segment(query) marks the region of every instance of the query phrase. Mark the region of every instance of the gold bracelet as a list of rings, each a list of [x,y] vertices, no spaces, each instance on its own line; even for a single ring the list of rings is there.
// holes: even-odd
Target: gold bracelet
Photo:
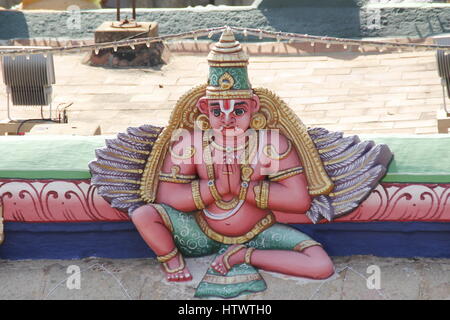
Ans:
[[[251,257],[253,253],[256,249],[257,248],[251,247],[247,249],[245,255],[244,259],[245,263],[251,265]]]
[[[167,175],[160,174],[159,177],[159,181],[166,182],[182,184],[186,184],[191,183],[191,181],[194,179],[190,179],[182,177],[178,177],[174,178],[170,176],[165,176]]]
[[[261,186],[262,180],[253,188],[255,196],[255,201],[258,208],[262,207],[261,206],[261,199],[260,201],[261,193]]]
[[[204,202],[203,201],[201,197],[200,188],[200,184],[199,180],[195,180],[191,182],[192,194],[193,198],[196,208],[200,210],[205,208]]]
[[[269,185],[270,187],[269,181],[265,181],[265,179],[262,183],[260,195],[260,201],[261,209],[266,209],[268,208],[269,194]]]

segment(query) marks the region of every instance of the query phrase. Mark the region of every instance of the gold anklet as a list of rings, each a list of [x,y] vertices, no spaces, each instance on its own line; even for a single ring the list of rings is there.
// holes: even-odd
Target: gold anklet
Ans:
[[[178,249],[176,246],[173,250],[167,254],[162,256],[157,256],[157,260],[162,263],[164,263],[170,260],[177,255],[178,251]]]
[[[178,257],[179,267],[172,269],[169,268],[167,263],[165,262],[162,263],[162,265],[164,269],[166,272],[171,274],[176,273],[181,271],[185,268],[185,264],[184,260],[180,254]]]
[[[229,270],[231,269],[231,267],[229,263],[229,258],[236,253],[242,249],[247,247],[241,243],[234,248],[224,254],[223,259],[224,264],[228,271]]]

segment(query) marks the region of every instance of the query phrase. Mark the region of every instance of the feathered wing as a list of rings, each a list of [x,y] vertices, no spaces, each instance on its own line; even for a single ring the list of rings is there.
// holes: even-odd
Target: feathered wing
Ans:
[[[376,186],[386,172],[389,163],[393,156],[388,146],[383,144],[375,145],[374,141],[365,141],[361,142],[357,136],[349,136],[344,138],[342,132],[331,132],[322,128],[309,128],[308,132],[318,150],[324,165],[325,170],[334,183],[334,188],[330,194],[326,195],[322,195],[314,198],[311,207],[306,215],[315,223],[319,222],[323,217],[329,221],[349,213],[359,206]]]
[[[95,150],[97,160],[89,162],[89,167],[92,175],[91,184],[97,187],[99,196],[101,196],[115,208],[121,211],[129,213],[135,209],[145,204],[145,202],[140,195],[140,183],[145,166],[153,145],[163,128],[150,125],[145,125],[138,127],[132,127],[128,128],[126,133],[119,133],[116,139],[106,139],[106,147]]]

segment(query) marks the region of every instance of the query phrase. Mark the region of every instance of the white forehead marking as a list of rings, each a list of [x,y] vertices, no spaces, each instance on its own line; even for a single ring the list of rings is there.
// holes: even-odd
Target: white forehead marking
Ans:
[[[225,114],[225,118],[227,122],[228,121],[229,115],[234,109],[235,100],[230,100],[230,105],[228,110],[225,110],[223,101],[220,101],[220,107],[221,111]]]

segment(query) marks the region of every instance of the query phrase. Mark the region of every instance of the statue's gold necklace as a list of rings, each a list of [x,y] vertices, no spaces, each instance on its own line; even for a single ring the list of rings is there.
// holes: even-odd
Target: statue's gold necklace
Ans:
[[[230,146],[224,146],[220,144],[213,140],[211,135],[207,135],[209,146],[219,151],[224,152],[224,159],[226,163],[230,163],[234,160],[239,160],[243,164],[249,163],[249,161],[253,159],[256,151],[257,143],[257,135],[253,134],[244,144],[238,145],[236,147]],[[235,155],[236,151],[245,150],[239,155]],[[249,149],[249,143],[253,143],[252,144]]]
[[[243,154],[248,154],[246,161],[241,166],[241,177],[242,181],[239,194],[239,197],[235,197],[228,201],[223,200],[216,187],[215,182],[215,176],[212,158],[212,151],[209,142],[211,137],[205,133],[203,141],[203,146],[204,158],[206,166],[208,179],[208,186],[217,206],[224,210],[232,210],[228,212],[219,215],[228,217],[235,213],[243,203],[245,200],[249,183],[253,170],[249,164],[250,160],[254,157],[257,147],[257,143],[252,143],[249,150],[247,142],[244,146],[238,146],[235,150],[244,150]],[[209,216],[208,211],[204,209],[206,215]]]
[[[236,146],[238,147],[227,146],[225,147],[219,144],[214,140],[211,140],[211,146],[215,149],[223,152],[230,153],[242,150],[248,147],[248,140],[245,144],[241,145]]]

